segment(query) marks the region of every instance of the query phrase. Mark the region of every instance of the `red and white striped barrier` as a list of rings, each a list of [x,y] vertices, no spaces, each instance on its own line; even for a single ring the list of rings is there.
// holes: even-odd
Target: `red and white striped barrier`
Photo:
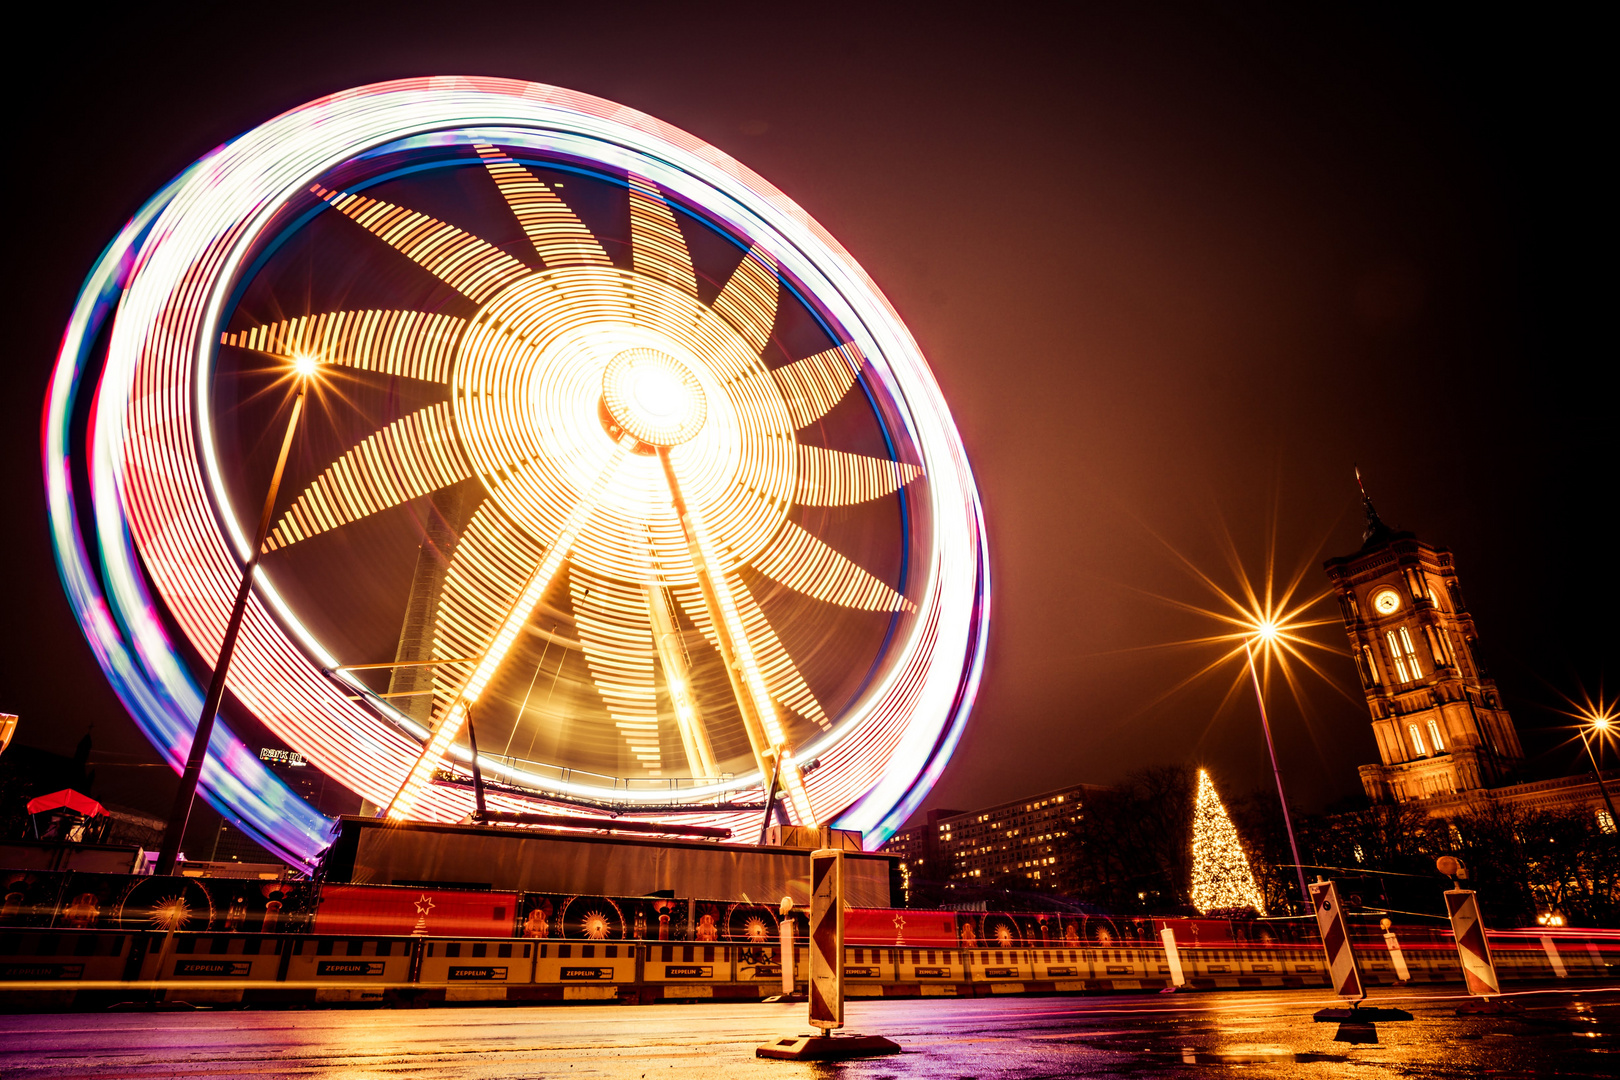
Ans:
[[[1320,881],[1309,885],[1310,896],[1329,967],[1331,983],[1338,996],[1358,1002],[1365,999],[1366,995],[1354,954],[1348,929],[1339,900],[1335,884],[1331,881]]]
[[[1471,994],[1489,996],[1501,994],[1500,982],[1494,965],[1474,892],[1470,890],[1448,890],[1445,896],[1457,949],[1461,962],[1467,989]]]

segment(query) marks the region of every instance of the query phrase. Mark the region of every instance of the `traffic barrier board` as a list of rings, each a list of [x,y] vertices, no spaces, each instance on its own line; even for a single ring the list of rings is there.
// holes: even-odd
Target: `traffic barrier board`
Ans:
[[[1488,996],[1500,994],[1500,982],[1496,972],[1478,908],[1476,894],[1470,890],[1450,890],[1444,893],[1456,945],[1463,969],[1467,989],[1470,994]]]
[[[1327,957],[1331,982],[1337,996],[1358,1002],[1365,999],[1366,995],[1354,954],[1348,928],[1337,893],[1335,884],[1331,881],[1321,881],[1308,885],[1319,931]]]
[[[842,882],[843,851],[835,849],[824,849],[811,853],[810,941],[809,956],[809,1023],[825,1032],[843,1026],[844,982],[844,911]]]

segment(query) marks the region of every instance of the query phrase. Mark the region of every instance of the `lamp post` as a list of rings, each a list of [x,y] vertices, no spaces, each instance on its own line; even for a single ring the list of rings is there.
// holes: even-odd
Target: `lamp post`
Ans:
[[[193,739],[168,820],[154,873],[167,876],[173,872],[190,814],[212,731],[225,688],[227,674],[250,594],[252,581],[271,523],[274,506],[296,428],[302,412],[309,381],[318,365],[313,357],[299,356],[292,359],[297,392],[249,556],[243,569],[241,580]]]
[[[1616,818],[1614,805],[1607,790],[1598,762],[1592,749],[1588,731],[1588,727],[1597,735],[1607,734],[1611,727],[1613,717],[1606,710],[1602,712],[1592,710],[1582,712],[1582,718],[1587,722],[1580,728],[1580,734],[1587,753],[1604,802],[1608,810],[1611,829],[1620,828],[1620,819]]]
[[[1254,688],[1285,825],[1294,861],[1302,905],[1308,902],[1308,893],[1296,839],[1287,804],[1286,796],[1277,760],[1260,682],[1257,672],[1250,637],[1244,637],[1244,649]],[[1255,635],[1268,644],[1276,634],[1276,624],[1263,620],[1258,626]]]

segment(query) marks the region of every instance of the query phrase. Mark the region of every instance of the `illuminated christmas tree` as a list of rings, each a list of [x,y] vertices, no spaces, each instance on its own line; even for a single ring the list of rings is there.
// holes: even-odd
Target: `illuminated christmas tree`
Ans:
[[[1264,914],[1263,901],[1238,834],[1225,809],[1206,770],[1199,769],[1198,788],[1193,820],[1193,861],[1191,898],[1193,905],[1206,914],[1212,911],[1251,908]]]

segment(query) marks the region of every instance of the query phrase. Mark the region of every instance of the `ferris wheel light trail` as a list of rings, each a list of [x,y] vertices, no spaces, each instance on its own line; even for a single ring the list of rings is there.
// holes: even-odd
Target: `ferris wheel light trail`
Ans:
[[[588,494],[578,502],[548,549],[545,558],[502,623],[501,628],[458,693],[454,703],[384,812],[389,819],[402,820],[410,818],[416,809],[423,789],[463,726],[471,705],[476,702],[506,657],[521,630],[555,582],[563,562],[621,466],[631,441],[627,437],[619,444]]]
[[[204,694],[186,656],[220,656],[244,562],[257,557],[228,677],[233,703],[347,788],[401,816],[453,822],[466,814],[466,793],[430,781],[441,760],[468,758],[456,739],[474,700],[482,721],[506,708],[549,749],[478,762],[504,783],[491,808],[524,811],[542,803],[722,806],[780,776],[794,820],[860,830],[878,846],[915,810],[960,739],[982,672],[991,597],[982,513],[971,469],[945,402],[911,334],[862,268],[824,229],[766,181],[689,134],[617,104],[554,87],[498,79],[434,77],[363,86],[298,107],[220,146],[158,192],[99,259],[72,312],[45,407],[44,470],[58,568],[84,633],[130,714],[175,768],[204,748],[197,791],[249,834],[294,863],[309,864],[329,841],[329,823],[271,774],[222,717],[211,738],[195,735]],[[399,556],[423,541],[392,526],[438,497],[467,499],[425,617],[429,632],[391,667],[412,689],[367,685],[382,655],[350,651],[339,594],[368,576],[357,534]],[[306,411],[336,456],[294,470],[299,489],[256,545],[238,431],[267,360],[300,373],[343,370],[329,410]],[[284,242],[307,229],[336,271],[378,283],[367,307],[347,309],[342,292],[304,293],[306,310],[263,304],[287,271]],[[497,242],[423,212],[421,193],[452,188]],[[566,692],[529,703],[528,640],[564,646],[549,678]],[[365,417],[366,430],[338,430],[335,410]],[[385,416],[365,405],[390,387]]]

